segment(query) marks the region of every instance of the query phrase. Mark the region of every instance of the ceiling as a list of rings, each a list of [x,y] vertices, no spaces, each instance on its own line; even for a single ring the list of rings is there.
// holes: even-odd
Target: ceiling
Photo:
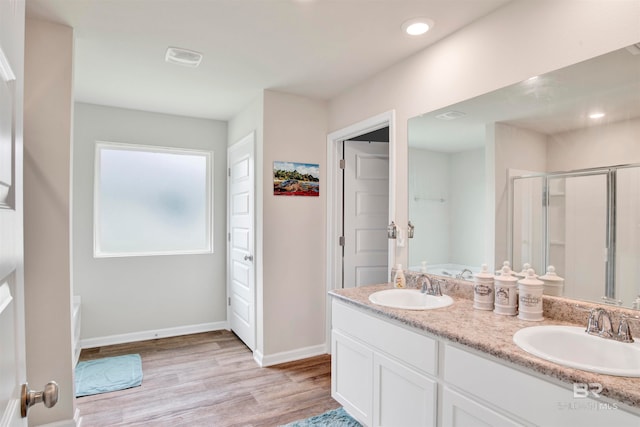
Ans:
[[[409,120],[408,143],[413,147],[445,152],[458,152],[485,146],[487,124],[504,123],[549,135],[607,123],[616,123],[640,117],[640,44],[620,49],[601,56],[512,85]],[[453,120],[441,120],[437,116],[454,111],[465,115]],[[592,121],[588,116],[597,110],[605,111],[606,117]]]
[[[76,101],[194,117],[228,120],[252,102],[265,88],[326,100],[447,36],[511,0],[27,0],[27,16],[73,26],[75,33],[74,87]],[[165,51],[169,46],[195,50],[205,55],[199,68],[189,68],[164,62]],[[414,17],[427,17],[435,22],[433,29],[423,36],[411,37],[400,32],[402,23]]]

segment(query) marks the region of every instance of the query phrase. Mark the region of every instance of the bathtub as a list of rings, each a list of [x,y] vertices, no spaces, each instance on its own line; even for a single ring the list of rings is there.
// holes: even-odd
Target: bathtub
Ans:
[[[470,266],[459,264],[436,264],[432,265],[427,265],[427,273],[440,276],[456,278],[455,277],[459,274],[465,269],[471,270],[473,274],[480,272],[480,267]],[[415,271],[419,272],[422,271],[420,266],[414,266],[409,268],[410,271]],[[470,280],[474,279],[467,272],[465,279]]]

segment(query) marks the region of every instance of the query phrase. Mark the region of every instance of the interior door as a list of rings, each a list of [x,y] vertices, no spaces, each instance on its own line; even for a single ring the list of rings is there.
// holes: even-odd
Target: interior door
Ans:
[[[255,305],[254,222],[255,191],[254,168],[254,134],[252,133],[229,148],[228,153],[228,199],[227,203],[228,221],[227,279],[228,283],[228,316],[231,330],[253,351],[255,347],[256,334]]]
[[[26,418],[21,418],[21,384],[26,381],[25,352],[23,264],[22,179],[22,112],[23,98],[22,85],[23,77],[22,66],[24,47],[24,3],[0,1],[0,349],[0,426],[27,426]]]
[[[388,282],[388,240],[386,231],[389,219],[389,143],[383,142],[344,141],[344,184],[343,225],[344,245],[343,268],[343,287],[347,288]]]

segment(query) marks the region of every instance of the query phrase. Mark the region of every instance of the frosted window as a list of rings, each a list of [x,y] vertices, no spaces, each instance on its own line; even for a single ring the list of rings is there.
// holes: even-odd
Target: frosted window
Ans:
[[[116,144],[98,143],[96,147],[95,212],[94,252],[96,257],[198,253],[212,252],[211,221],[211,153],[207,152]]]

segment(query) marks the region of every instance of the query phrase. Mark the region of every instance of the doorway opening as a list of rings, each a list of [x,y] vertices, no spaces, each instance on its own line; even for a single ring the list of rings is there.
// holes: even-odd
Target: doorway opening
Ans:
[[[340,164],[341,176],[342,232],[339,243],[342,249],[342,281],[339,287],[346,288],[356,287],[386,282],[388,277],[388,249],[387,227],[389,220],[389,126],[340,142],[337,148],[342,151]]]
[[[327,140],[327,282],[327,291],[343,287],[343,247],[340,243],[347,238],[343,236],[343,181],[343,173],[340,167],[343,156],[343,148],[357,143],[347,141],[360,139],[364,135],[387,128],[388,138],[386,145],[388,158],[386,164],[386,172],[388,189],[386,202],[387,214],[385,221],[386,225],[395,220],[395,160],[396,156],[395,133],[395,111],[391,110],[336,131],[328,135]],[[394,241],[387,239],[386,244],[387,248],[386,273],[387,282],[395,258]],[[327,303],[327,346],[330,345],[331,306]],[[373,274],[373,269],[367,271],[363,269],[361,274],[364,284],[369,272]],[[371,164],[381,165],[380,158]],[[376,234],[369,233],[369,237]],[[366,233],[361,236],[365,237]]]

